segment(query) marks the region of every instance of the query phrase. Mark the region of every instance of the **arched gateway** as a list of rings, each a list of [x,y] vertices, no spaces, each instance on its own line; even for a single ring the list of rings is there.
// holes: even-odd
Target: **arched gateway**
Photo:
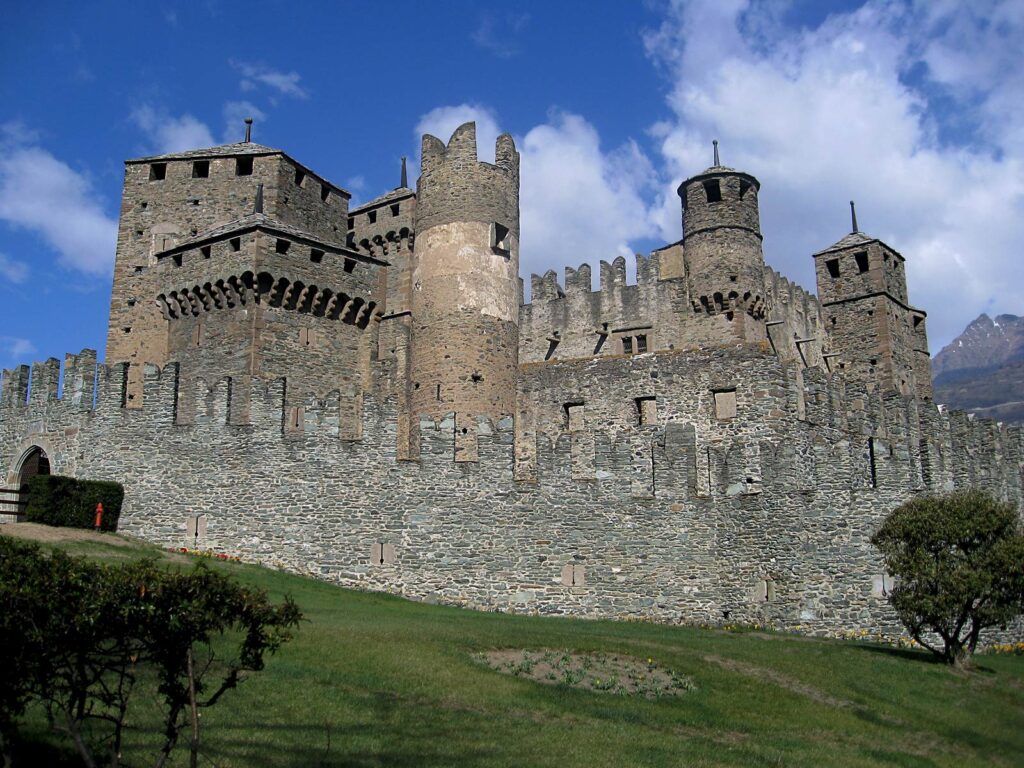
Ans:
[[[28,499],[28,484],[31,478],[40,475],[48,475],[51,471],[49,457],[44,449],[35,445],[26,451],[17,469],[11,478],[14,482],[8,484],[8,487],[0,489],[0,522],[15,522],[24,514]]]

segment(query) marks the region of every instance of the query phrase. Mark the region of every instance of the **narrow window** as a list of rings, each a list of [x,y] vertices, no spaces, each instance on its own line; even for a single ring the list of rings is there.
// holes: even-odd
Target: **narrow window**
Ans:
[[[581,564],[568,564],[563,567],[561,574],[561,584],[565,586],[581,586],[585,585],[585,566]]]
[[[642,334],[636,336],[636,347],[637,353],[643,353],[647,352],[647,336]]]
[[[868,443],[868,451],[870,478],[870,483],[871,487],[876,488],[878,487],[877,469],[876,463],[875,444],[874,438],[869,438]]]
[[[721,192],[719,180],[710,180],[704,182],[703,185],[708,203],[712,203],[721,201]]]
[[[200,251],[203,258],[207,259],[211,258],[212,246],[208,245],[201,247]]]
[[[183,260],[183,254],[177,254],[172,257],[175,265],[179,267],[182,266]]]
[[[321,263],[324,255],[324,251],[317,249],[311,249],[310,254],[310,258],[311,262],[316,263]]]
[[[286,254],[288,251],[290,246],[290,242],[284,239],[277,239],[275,249],[277,254]]]
[[[566,416],[566,424],[567,430],[571,432],[583,430],[585,426],[584,404],[579,402],[567,403],[563,406]]]
[[[352,273],[356,266],[356,260],[351,258],[346,258],[344,262],[344,271],[347,273]]]
[[[714,391],[715,413],[716,418],[720,420],[727,420],[735,418],[737,414],[736,389],[732,389],[718,390]]]
[[[192,163],[192,178],[209,178],[210,161],[206,160],[197,160]]]
[[[399,216],[400,210],[400,204],[397,203],[390,206],[390,211],[393,218]]]
[[[321,187],[320,197],[323,202],[328,202],[330,198],[330,188],[326,184],[322,184]]]
[[[491,241],[490,246],[495,251],[504,254],[508,254],[510,250],[509,236],[510,232],[509,228],[496,222],[492,224],[490,235]]]
[[[859,273],[863,273],[867,272],[869,267],[868,258],[868,253],[865,251],[855,253],[855,258]]]
[[[230,245],[231,251],[236,252],[240,251],[240,238],[235,237],[230,240]]]
[[[657,402],[654,396],[637,397],[635,400],[639,425],[644,426],[653,425],[657,424]]]
[[[622,338],[622,344],[623,354],[633,354],[633,342],[632,337],[626,336]]]
[[[252,175],[254,166],[252,157],[238,157],[236,160],[236,176],[245,176]]]
[[[193,340],[194,346],[199,347],[202,341],[202,322],[197,322],[194,329],[193,334]]]
[[[294,182],[296,186],[302,187],[305,179],[305,173],[302,169],[296,168],[294,178]]]
[[[376,211],[370,211],[367,215],[368,223],[372,224],[377,222],[377,215]]]
[[[304,407],[301,406],[297,407],[289,407],[286,424],[286,431],[295,433],[304,431]]]
[[[354,217],[349,217],[347,221],[347,228],[351,231],[354,227],[355,221]]]
[[[436,388],[436,399],[437,401],[441,401],[441,385],[437,383]]]
[[[739,196],[742,201],[746,194],[752,186],[750,182],[741,179],[739,187]]]
[[[150,165],[149,181],[163,181],[166,177],[166,173],[167,163],[154,163]]]
[[[839,259],[830,259],[825,262],[829,274],[831,278],[838,278],[840,275]]]

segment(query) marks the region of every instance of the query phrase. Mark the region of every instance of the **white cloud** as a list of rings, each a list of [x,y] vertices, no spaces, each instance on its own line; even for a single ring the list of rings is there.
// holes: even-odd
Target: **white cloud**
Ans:
[[[850,13],[832,14],[816,28],[787,29],[763,15],[764,5],[734,0],[727,3],[674,3],[665,24],[647,39],[649,53],[664,69],[673,85],[668,101],[675,117],[653,129],[675,181],[710,165],[710,138],[722,139],[723,163],[752,172],[762,181],[761,210],[767,260],[813,289],[811,253],[837,240],[849,229],[847,200],[857,199],[860,228],[885,240],[907,257],[911,301],[930,312],[929,329],[935,351],[982,311],[1020,313],[1024,307],[1024,264],[1018,256],[1024,237],[1024,148],[1022,68],[1011,62],[1024,31],[1024,13],[1019,2],[918,4],[869,2]],[[678,200],[665,193],[659,215],[666,240],[678,234]],[[991,145],[980,143],[971,126],[977,125]]]
[[[147,136],[146,145],[150,150],[158,154],[178,152],[213,146],[217,143],[207,125],[190,114],[174,117],[149,105],[144,105],[133,110],[130,116],[132,120]]]
[[[117,222],[104,211],[101,200],[87,176],[76,171],[40,146],[24,143],[25,138],[32,135],[5,127],[0,146],[0,219],[15,227],[26,229],[40,236],[57,251],[61,264],[89,274],[107,274],[112,266],[116,242]]]
[[[27,279],[29,272],[28,265],[21,261],[16,260],[0,252],[0,276],[12,283],[18,284],[22,283]]]
[[[597,277],[599,261],[631,252],[629,241],[650,234],[652,227],[642,195],[655,181],[652,166],[633,141],[610,151],[603,150],[597,130],[579,115],[554,111],[546,123],[534,127],[515,141],[521,154],[521,274],[526,275],[590,262]],[[436,108],[422,117],[416,128],[417,134],[430,133],[446,142],[459,125],[475,119],[477,126],[478,155],[484,161],[493,161],[495,141],[500,132],[497,116],[485,106],[466,104]]]
[[[2,361],[3,367],[8,368],[17,365],[29,363],[32,355],[36,353],[36,348],[30,340],[22,338],[9,336],[4,336],[0,335],[0,361]]]
[[[528,24],[530,17],[527,13],[510,13],[499,14],[492,11],[485,11],[480,14],[478,25],[470,35],[471,40],[479,47],[500,58],[511,58],[520,52],[515,42],[515,38]]]
[[[241,74],[240,88],[247,92],[258,90],[260,86],[264,86],[282,95],[303,99],[308,98],[309,94],[307,90],[300,85],[301,76],[296,72],[281,72],[259,64],[253,64],[231,59],[229,64]]]

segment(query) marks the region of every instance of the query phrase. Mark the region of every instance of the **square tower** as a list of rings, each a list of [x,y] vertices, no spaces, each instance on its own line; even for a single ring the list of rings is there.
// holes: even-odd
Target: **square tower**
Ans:
[[[904,257],[886,244],[856,230],[814,256],[817,286],[831,348],[838,355],[838,365],[850,380],[862,383],[869,389],[881,388],[927,399],[932,397],[931,372],[924,312],[908,303]]]

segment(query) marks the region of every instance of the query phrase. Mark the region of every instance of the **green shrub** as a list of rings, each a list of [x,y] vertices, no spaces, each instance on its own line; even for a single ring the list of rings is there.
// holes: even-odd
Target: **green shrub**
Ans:
[[[102,530],[115,532],[123,501],[124,493],[123,487],[117,482],[84,480],[56,475],[37,475],[29,480],[29,496],[25,514],[27,521],[61,527],[70,527],[90,529],[94,527],[96,504],[102,502],[104,509]]]

